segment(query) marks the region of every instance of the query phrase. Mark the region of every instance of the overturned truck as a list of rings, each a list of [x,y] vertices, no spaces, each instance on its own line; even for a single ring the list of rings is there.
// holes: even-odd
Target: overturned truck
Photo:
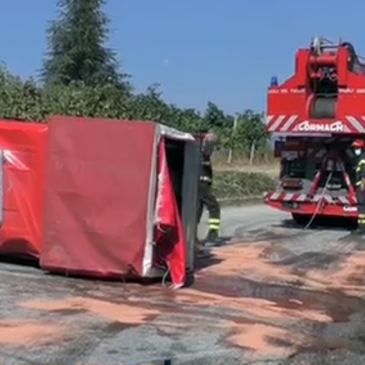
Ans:
[[[194,268],[194,242],[196,234],[196,216],[197,186],[199,170],[199,147],[193,136],[162,125],[147,121],[120,121],[104,119],[51,116],[47,124],[0,121],[0,152],[2,156],[0,209],[1,217],[0,242],[0,254],[33,258],[39,260],[40,268],[49,272],[104,278],[160,278],[169,274],[175,287],[180,287],[190,279]]]
[[[275,148],[275,156],[281,159],[281,168],[279,182],[276,189],[266,193],[264,199],[269,206],[291,213],[295,221],[300,224],[308,224],[314,216],[341,216],[356,218],[358,214],[354,185],[356,159],[350,145],[357,139],[365,139],[365,66],[360,61],[352,44],[348,42],[329,43],[320,38],[314,38],[309,47],[298,49],[295,56],[295,73],[279,85],[275,80],[268,89],[267,106],[267,130],[276,137]]]

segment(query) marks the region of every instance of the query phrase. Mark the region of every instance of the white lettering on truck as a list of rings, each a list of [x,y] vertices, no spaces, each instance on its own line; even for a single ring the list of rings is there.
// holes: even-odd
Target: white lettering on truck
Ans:
[[[341,121],[337,121],[333,123],[329,124],[312,124],[307,121],[304,121],[298,125],[296,129],[297,131],[308,132],[344,132],[345,128],[342,122]]]

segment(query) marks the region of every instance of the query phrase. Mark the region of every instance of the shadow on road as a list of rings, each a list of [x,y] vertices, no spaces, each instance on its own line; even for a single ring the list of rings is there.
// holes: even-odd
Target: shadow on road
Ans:
[[[305,228],[308,229],[327,229],[345,231],[350,231],[356,228],[356,221],[345,217],[332,217],[316,216],[313,220],[310,226],[302,225],[298,224],[292,219],[286,219],[282,220],[279,224],[274,224],[273,227],[288,228],[301,229]]]

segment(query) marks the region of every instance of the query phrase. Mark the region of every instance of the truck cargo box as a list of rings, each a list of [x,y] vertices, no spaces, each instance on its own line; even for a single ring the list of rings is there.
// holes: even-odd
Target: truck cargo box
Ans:
[[[118,121],[94,118],[52,117],[49,121],[45,183],[41,257],[41,267],[45,270],[103,277],[153,277],[161,275],[159,258],[166,262],[175,282],[183,279],[186,263],[186,235],[183,229],[182,188],[193,194],[197,177],[198,161],[194,173],[194,157],[190,164],[190,188],[187,173],[184,181],[183,174],[185,166],[178,167],[179,176],[169,166],[166,144],[171,140],[183,144],[180,156],[183,165],[186,145],[195,142],[191,135],[176,131],[152,122],[138,121]],[[194,233],[195,217],[195,198],[185,205],[185,228]],[[169,240],[163,240],[164,231],[161,227],[175,231]],[[180,202],[175,190],[180,189]],[[177,189],[175,180],[182,186]],[[189,241],[193,241],[192,233]]]

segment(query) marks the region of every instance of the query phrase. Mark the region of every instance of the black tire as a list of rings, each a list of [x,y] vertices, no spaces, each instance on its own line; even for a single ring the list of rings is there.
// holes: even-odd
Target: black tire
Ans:
[[[304,226],[308,224],[311,218],[311,216],[307,214],[293,213],[292,214],[292,218],[293,220],[297,225]]]

